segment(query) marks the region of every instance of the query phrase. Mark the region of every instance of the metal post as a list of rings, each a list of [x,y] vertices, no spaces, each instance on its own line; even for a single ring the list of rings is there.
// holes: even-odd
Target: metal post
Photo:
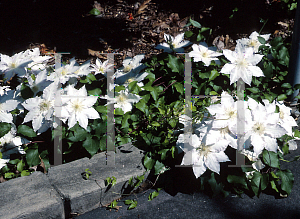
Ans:
[[[296,13],[295,24],[293,32],[292,43],[290,59],[289,66],[289,75],[288,79],[292,86],[297,85],[295,84],[300,84],[300,19],[300,8],[299,10],[300,4],[300,0],[298,0],[297,3],[297,9]],[[292,104],[297,104],[297,99],[294,100],[295,96],[298,94],[299,90],[297,90],[292,94],[291,99]]]

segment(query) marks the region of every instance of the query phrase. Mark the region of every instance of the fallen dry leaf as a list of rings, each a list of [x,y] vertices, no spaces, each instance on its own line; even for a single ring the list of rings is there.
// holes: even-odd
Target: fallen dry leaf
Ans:
[[[45,175],[47,172],[45,165],[41,157],[40,158],[40,154],[39,157],[41,161],[40,167],[41,166],[44,170]]]
[[[145,9],[147,8],[148,4],[151,0],[145,0],[140,6],[136,14],[137,15],[138,15],[144,12]]]

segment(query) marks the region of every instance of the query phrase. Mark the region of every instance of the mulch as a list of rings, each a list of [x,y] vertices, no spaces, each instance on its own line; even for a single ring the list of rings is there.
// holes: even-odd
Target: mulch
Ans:
[[[274,2],[253,0],[251,4],[246,1],[228,1],[224,2],[213,0],[191,1],[167,0],[163,1],[155,0],[111,0],[107,1],[101,0],[95,1],[91,0],[81,1],[36,0],[23,2],[12,0],[1,3],[0,12],[2,27],[0,31],[3,38],[0,42],[0,53],[10,55],[30,48],[39,47],[42,53],[47,51],[54,52],[70,52],[70,55],[63,55],[64,62],[75,56],[79,63],[92,59],[92,64],[98,56],[104,61],[107,56],[99,53],[122,53],[115,56],[116,67],[120,67],[124,58],[128,56],[132,57],[138,54],[145,54],[146,58],[159,53],[154,47],[164,41],[164,33],[174,36],[188,30],[194,30],[194,26],[185,27],[190,17],[198,21],[204,26],[212,28],[212,34],[209,40],[211,42],[218,40],[226,42],[225,48],[234,49],[235,40],[242,37],[246,37],[254,30],[259,31],[263,24],[259,22],[258,18],[269,19],[261,34],[272,33],[272,37],[279,36],[287,38],[291,36],[294,22],[294,13],[282,13]],[[90,15],[89,12],[92,8],[96,8],[102,13],[98,16]],[[238,7],[237,11],[233,12],[233,7]]]

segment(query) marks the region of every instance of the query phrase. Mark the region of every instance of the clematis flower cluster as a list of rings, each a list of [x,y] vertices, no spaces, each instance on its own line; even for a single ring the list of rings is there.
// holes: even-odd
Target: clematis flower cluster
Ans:
[[[268,100],[263,100],[264,105],[251,98],[247,101],[243,101],[245,109],[243,120],[238,116],[237,107],[238,101],[235,101],[227,92],[223,91],[221,95],[221,103],[210,105],[207,109],[214,118],[205,120],[194,126],[193,132],[196,133],[191,135],[191,140],[192,144],[186,148],[184,143],[190,141],[182,134],[179,135],[177,143],[178,150],[185,152],[181,165],[193,165],[194,174],[197,178],[203,174],[208,169],[219,174],[220,170],[220,162],[225,162],[230,160],[224,152],[228,146],[238,150],[238,144],[243,145],[243,149],[238,152],[246,156],[253,162],[252,167],[258,171],[265,167],[259,158],[264,149],[270,151],[277,152],[278,148],[277,139],[286,134],[292,136],[292,127],[297,125],[295,121],[290,115],[290,108],[283,106],[281,102],[274,101],[270,104]],[[244,123],[245,131],[239,142],[236,137],[239,133],[237,131],[237,125],[238,121]],[[290,141],[290,150],[294,150],[295,143]],[[276,105],[280,108],[280,112],[276,112]],[[247,173],[250,180],[251,178],[251,173]]]

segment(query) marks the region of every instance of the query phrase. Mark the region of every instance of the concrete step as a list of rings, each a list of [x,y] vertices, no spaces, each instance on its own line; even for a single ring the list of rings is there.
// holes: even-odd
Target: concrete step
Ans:
[[[20,177],[0,184],[1,197],[0,216],[1,219],[20,218],[24,219],[59,218],[68,218],[71,213],[76,215],[76,213],[81,214],[110,203],[115,199],[120,198],[128,184],[128,180],[133,176],[143,175],[145,170],[142,164],[143,152],[135,147],[128,143],[117,148],[117,153],[113,152],[108,153],[107,162],[105,153],[101,153],[94,155],[91,159],[85,158],[68,163],[49,168],[47,174],[38,171],[33,173],[29,176]],[[116,177],[117,181],[115,186],[105,186],[104,180],[108,177]],[[88,180],[84,179],[83,174],[88,167],[92,173]],[[149,174],[146,172],[145,180]]]

